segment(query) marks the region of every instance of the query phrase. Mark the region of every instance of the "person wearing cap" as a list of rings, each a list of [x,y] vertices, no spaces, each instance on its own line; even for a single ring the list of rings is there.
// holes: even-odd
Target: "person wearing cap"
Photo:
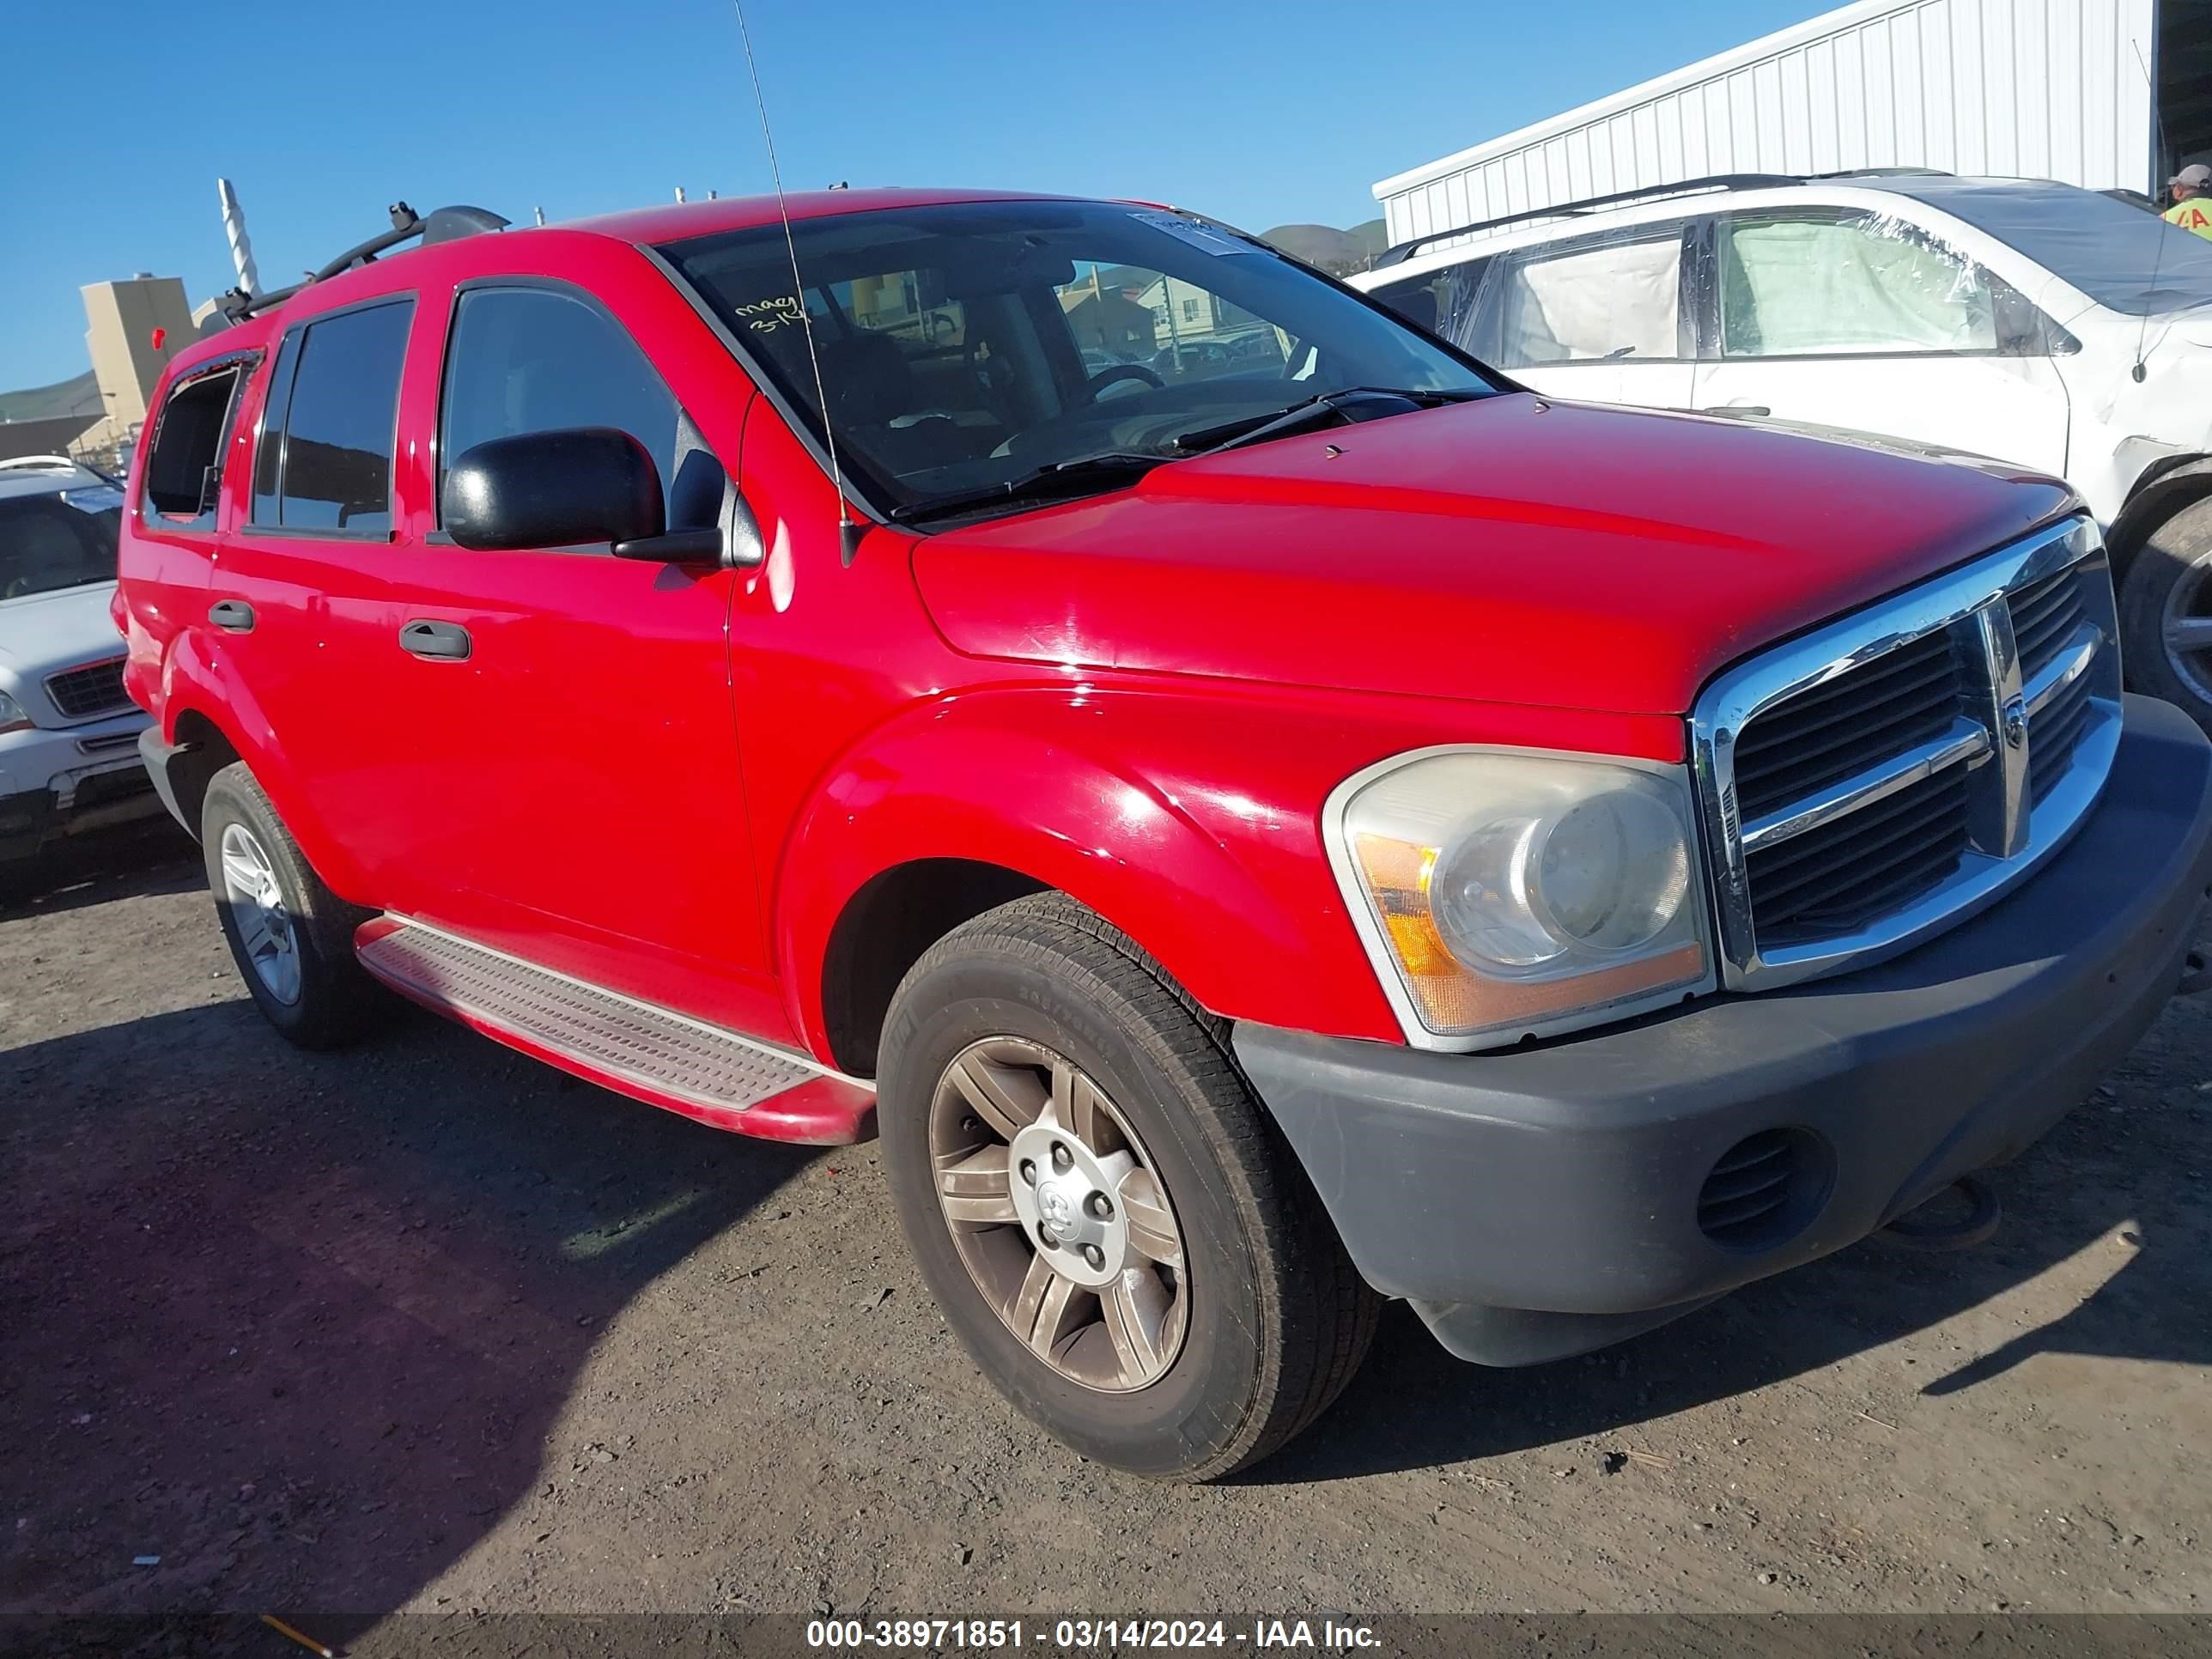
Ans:
[[[2201,163],[2185,167],[2169,181],[2173,204],[2162,216],[2169,222],[2212,240],[2212,167]]]

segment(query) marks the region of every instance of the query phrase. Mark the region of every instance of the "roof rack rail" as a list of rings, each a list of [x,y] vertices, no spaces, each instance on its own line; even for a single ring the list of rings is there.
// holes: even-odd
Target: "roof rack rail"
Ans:
[[[1379,270],[1400,264],[1428,245],[1459,235],[1540,220],[1576,216],[1597,209],[1688,193],[1797,185],[1807,182],[1802,176],[1771,173],[1738,173],[1711,176],[1626,191],[1528,210],[1447,228],[1390,247],[1376,259],[1374,269]]]
[[[218,309],[233,323],[276,306],[313,284],[373,261],[387,250],[419,237],[425,246],[507,228],[511,222],[485,209],[463,205],[442,207],[420,216],[403,200],[387,209],[392,228],[348,250],[313,272],[304,282],[283,289],[252,295],[235,288],[221,297]]]
[[[1810,179],[1825,181],[1872,178],[1911,177],[1955,177],[1949,170],[1918,166],[1875,166],[1857,168],[1844,169],[1808,175]]]
[[[1394,246],[1376,258],[1373,269],[1380,270],[1401,263],[1428,245],[1456,236],[1546,219],[1571,216],[1603,208],[1684,194],[1792,186],[1812,182],[1898,177],[1951,177],[1944,169],[1899,166],[1869,167],[1809,174],[1746,173],[1715,175],[1649,186],[1563,204],[1458,226]]]

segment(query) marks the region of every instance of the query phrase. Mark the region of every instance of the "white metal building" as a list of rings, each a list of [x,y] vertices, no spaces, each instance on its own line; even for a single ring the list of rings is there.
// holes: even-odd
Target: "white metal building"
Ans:
[[[1868,167],[1925,167],[1960,173],[2049,178],[2091,188],[2159,192],[2172,166],[2212,151],[2212,0],[1864,0],[1571,112],[1381,181],[1374,186],[1393,245],[1547,206],[1722,173],[1815,173]]]

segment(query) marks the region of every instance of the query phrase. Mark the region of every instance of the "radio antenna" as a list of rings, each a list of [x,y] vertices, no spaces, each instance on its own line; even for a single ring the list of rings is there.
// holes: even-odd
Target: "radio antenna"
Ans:
[[[831,478],[837,498],[841,563],[849,568],[856,555],[864,528],[853,520],[847,498],[822,369],[805,300],[793,228],[754,52],[741,0],[732,0],[761,123],[790,264],[795,303],[820,410]]]
[[[2130,378],[2138,385],[2146,379],[2146,343],[2150,306],[2156,303],[2156,285],[2168,231],[2154,198],[2154,210],[2160,221],[2150,276],[2149,290],[2143,301],[2145,307],[2140,321],[2137,348],[2130,371]],[[2156,86],[2145,62],[2140,41],[2130,37],[2130,42],[2145,81],[2159,144],[2159,155],[2152,179],[2155,188],[2156,173],[2165,171],[2168,154],[2167,136]]]

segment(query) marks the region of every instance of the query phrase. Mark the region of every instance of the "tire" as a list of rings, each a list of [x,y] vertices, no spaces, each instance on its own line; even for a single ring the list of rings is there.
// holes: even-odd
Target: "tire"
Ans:
[[[2176,703],[2212,734],[2212,648],[2189,654],[2186,670],[2169,656],[2166,632],[2169,614],[2212,618],[2212,496],[2185,505],[2148,532],[2122,580],[2118,598],[2119,621],[2127,681],[2132,688]]]
[[[878,1106],[888,1175],[904,1230],[946,1318],[985,1375],[1018,1408],[1084,1456],[1146,1477],[1194,1481],[1218,1479],[1268,1455],[1314,1421],[1353,1376],[1372,1339],[1380,1301],[1354,1269],[1307,1178],[1231,1057],[1224,1024],[1203,1012],[1132,940],[1066,896],[1045,892],[998,907],[945,935],[919,960],[895,993],[884,1036]],[[1051,1260],[1084,1272],[1071,1247],[1037,1244],[1054,1226],[1074,1227],[1063,1185],[1082,1206],[1087,1161],[1054,1176],[1035,1136],[1059,1134],[1063,1096],[1091,1105],[1091,1141],[1075,1145],[1079,1158],[1151,1173],[1097,1176],[1087,1201],[1121,1198],[1127,1253],[1089,1264],[1110,1274],[1106,1289],[1066,1291],[1059,1306],[1072,1312],[1035,1346],[1015,1331],[1031,1305],[1007,1286],[1052,1280]],[[985,1074],[1052,1094],[1024,1139],[1005,1139],[998,1186],[978,1200],[999,1220],[956,1224],[939,1199],[940,1169],[990,1164],[997,1130],[963,1109],[979,1097],[957,1081]],[[1162,1240],[1180,1240],[1179,1267],[1161,1266]],[[1139,1304],[1157,1314],[1153,1335],[1136,1336]],[[1030,1222],[1006,1219],[1024,1186]],[[1043,1184],[1019,1175],[1025,1144]]]
[[[355,1042],[384,1022],[392,1007],[391,996],[361,968],[352,949],[355,930],[375,914],[338,899],[313,870],[244,763],[234,763],[215,774],[204,794],[200,836],[221,925],[242,980],[261,1012],[280,1034],[303,1049],[331,1049]],[[264,890],[271,883],[278,907],[254,904],[240,896],[252,884],[240,879],[250,868],[265,873]],[[270,967],[287,954],[275,941],[279,936],[289,944],[291,971]]]

